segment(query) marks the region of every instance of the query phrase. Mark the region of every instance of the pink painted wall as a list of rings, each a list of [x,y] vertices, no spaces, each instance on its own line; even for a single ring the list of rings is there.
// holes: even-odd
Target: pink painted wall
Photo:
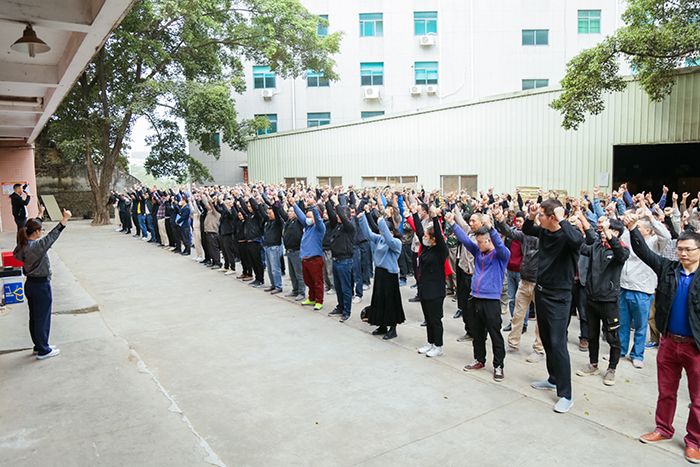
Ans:
[[[37,217],[38,211],[36,200],[36,185],[34,161],[34,147],[28,146],[21,141],[0,141],[0,182],[18,182],[27,181],[29,184],[29,190],[32,196],[32,201],[28,207],[28,213],[29,217]],[[11,202],[8,195],[0,194],[0,229],[3,231],[16,231],[16,226],[12,215]]]

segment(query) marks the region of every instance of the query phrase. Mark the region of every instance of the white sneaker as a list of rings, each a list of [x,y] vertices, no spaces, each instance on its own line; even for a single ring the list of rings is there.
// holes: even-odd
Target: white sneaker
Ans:
[[[553,409],[555,412],[560,413],[565,413],[569,411],[571,407],[573,407],[574,404],[572,400],[563,397],[559,399],[559,400],[555,405]]]
[[[370,288],[370,286],[366,284],[363,284],[363,289],[364,291],[368,291]]]
[[[57,348],[56,347],[55,345],[51,345],[49,346],[52,351]],[[38,351],[35,350],[31,353],[34,355],[38,355]]]
[[[530,363],[536,363],[542,361],[545,357],[545,355],[540,353],[536,351],[533,351],[531,355],[525,360]]]
[[[360,296],[355,296],[352,301],[353,303],[357,304],[362,302],[362,297]]]
[[[418,353],[423,354],[425,354],[431,350],[434,346],[435,345],[431,343],[427,343],[427,344],[419,349],[418,348]]]
[[[225,268],[221,268],[216,271],[221,272],[222,272],[226,273],[230,271],[230,270]]]
[[[426,353],[427,358],[428,357],[437,357],[443,355],[442,348],[434,345],[433,344],[433,348]]]
[[[633,367],[637,369],[642,369],[644,365],[642,360],[633,359],[632,362]]]
[[[37,355],[37,359],[41,360],[59,355],[60,354],[60,350],[57,348],[53,348],[51,352],[47,354],[43,355]]]
[[[227,275],[233,275],[237,273],[233,270],[229,270],[224,274]]]

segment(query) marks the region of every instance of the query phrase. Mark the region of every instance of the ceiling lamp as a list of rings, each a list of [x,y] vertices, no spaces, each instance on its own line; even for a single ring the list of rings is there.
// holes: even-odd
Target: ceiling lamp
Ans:
[[[50,47],[45,42],[38,38],[31,25],[29,23],[24,31],[23,36],[14,43],[11,47],[12,50],[23,53],[28,53],[30,57],[34,58],[37,53],[44,53],[49,51]]]

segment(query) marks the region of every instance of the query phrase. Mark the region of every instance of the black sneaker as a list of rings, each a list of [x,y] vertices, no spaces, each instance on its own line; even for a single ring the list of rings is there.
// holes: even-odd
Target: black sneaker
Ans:
[[[424,327],[427,326],[427,321],[424,321],[420,326]]]
[[[508,332],[512,331],[512,324],[509,324],[507,327],[503,328],[503,332]]]
[[[340,320],[341,323],[345,323],[349,319],[351,315],[349,314],[343,314]]]
[[[421,299],[417,296],[411,298],[409,298],[408,301],[413,303],[421,301],[419,300]]]
[[[336,316],[344,314],[337,308],[336,308],[329,313],[328,312],[328,316]]]
[[[494,375],[493,377],[494,381],[498,382],[502,382],[504,379],[504,371],[502,367],[498,367],[494,368]]]
[[[455,319],[457,319],[461,317],[462,315],[462,310],[458,309],[454,316],[452,317]]]

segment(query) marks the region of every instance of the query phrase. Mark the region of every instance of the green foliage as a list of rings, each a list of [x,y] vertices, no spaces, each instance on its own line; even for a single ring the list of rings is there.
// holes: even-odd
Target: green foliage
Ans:
[[[583,51],[567,64],[567,74],[561,82],[563,93],[549,105],[564,115],[562,126],[567,129],[577,129],[585,120],[587,114],[597,115],[604,110],[603,94],[622,91],[626,88],[626,83],[618,73],[620,60],[628,62],[651,101],[659,102],[670,94],[675,83],[675,70],[687,64],[700,63],[700,0],[627,0],[627,11],[621,16],[626,25],[594,47]]]
[[[66,155],[74,159],[106,164],[117,163],[128,149],[131,127],[139,116],[147,117],[153,132],[150,141],[152,148],[145,164],[147,171],[157,177],[173,177],[181,181],[190,178],[200,181],[212,180],[207,169],[187,154],[186,142],[174,121],[183,121],[186,138],[208,154],[220,157],[220,144],[216,144],[209,134],[219,133],[221,142],[237,150],[245,148],[247,138],[263,123],[256,119],[238,121],[233,93],[245,91],[244,62],[268,66],[280,77],[297,76],[308,69],[318,70],[333,80],[340,78],[333,70],[332,54],[338,52],[341,32],[320,38],[316,33],[320,18],[310,13],[296,0],[139,0],[132,8],[90,64],[57,111],[50,128],[52,138]]]

